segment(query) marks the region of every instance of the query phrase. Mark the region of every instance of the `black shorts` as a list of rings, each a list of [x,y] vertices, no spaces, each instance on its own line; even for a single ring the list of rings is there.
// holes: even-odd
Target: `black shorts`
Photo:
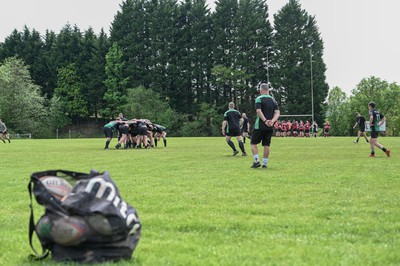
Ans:
[[[157,133],[161,134],[166,131],[167,131],[167,129],[163,129],[157,128],[157,130],[153,133]]]
[[[359,128],[360,133],[361,132],[365,132],[365,127],[361,128]]]
[[[104,126],[104,131],[106,138],[112,138],[113,136],[113,132],[111,128],[105,127]]]
[[[7,135],[8,133],[7,129],[6,131],[2,132],[0,130],[0,134],[2,134]]]
[[[147,134],[147,127],[138,127],[138,135],[143,136],[147,136],[148,132]]]
[[[311,131],[309,130],[305,130],[305,134],[306,132],[307,134]]]
[[[371,131],[371,138],[378,138],[378,133],[380,132],[375,131]]]
[[[122,136],[123,134],[126,135],[129,133],[129,127],[121,127],[120,126],[119,131]]]
[[[136,127],[135,129],[129,131],[129,133],[130,133],[132,137],[136,137],[138,135],[138,131]]]
[[[240,129],[233,129],[235,130],[231,130],[224,135],[228,136],[241,136],[241,134]]]
[[[252,145],[256,145],[262,142],[262,146],[267,146],[269,147],[271,143],[271,138],[273,134],[273,130],[263,130],[257,129],[255,130],[254,130],[251,136],[251,143]]]

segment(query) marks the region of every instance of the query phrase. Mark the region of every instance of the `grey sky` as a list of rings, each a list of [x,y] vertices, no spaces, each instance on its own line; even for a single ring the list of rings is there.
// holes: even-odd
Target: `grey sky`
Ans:
[[[301,0],[302,8],[307,10],[308,14],[315,15],[325,46],[324,60],[328,68],[326,74],[329,87],[338,86],[349,93],[362,79],[373,75],[391,82],[399,82],[400,76],[400,40],[398,14],[400,7],[400,0]],[[0,0],[0,43],[16,28],[20,31],[26,24],[30,29],[34,28],[43,34],[48,29],[58,32],[68,22],[73,25],[75,24],[82,30],[92,27],[97,34],[102,27],[108,33],[112,21],[119,8],[120,0]],[[267,0],[270,10],[270,18],[289,0]],[[213,0],[208,0],[211,6]]]

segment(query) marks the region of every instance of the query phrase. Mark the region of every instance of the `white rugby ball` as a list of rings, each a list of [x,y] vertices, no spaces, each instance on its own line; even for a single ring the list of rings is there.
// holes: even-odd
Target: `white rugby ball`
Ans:
[[[56,198],[60,200],[71,192],[72,188],[72,185],[68,183],[69,182],[64,179],[56,176],[44,176],[40,178],[39,179],[49,192]]]

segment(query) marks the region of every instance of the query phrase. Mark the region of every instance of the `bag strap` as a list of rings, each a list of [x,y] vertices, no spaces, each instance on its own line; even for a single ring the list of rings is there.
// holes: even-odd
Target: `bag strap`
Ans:
[[[33,236],[33,233],[37,231],[35,231],[34,216],[33,208],[32,195],[32,183],[33,181],[31,180],[28,185],[28,189],[30,198],[30,209],[31,211],[29,225],[29,241],[31,248],[35,254],[32,254],[28,257],[32,260],[41,260],[46,258],[49,254],[49,251],[46,247],[45,248],[41,242],[42,250],[42,254],[39,255],[39,254],[33,246],[32,240]]]
[[[70,171],[62,170],[58,169],[60,170],[51,170],[40,172],[36,172],[31,175],[31,177],[35,177],[40,178],[41,176],[50,175],[55,176],[59,176],[58,173],[61,173],[68,176],[72,177],[77,180],[84,179],[88,177],[88,174],[84,173]]]

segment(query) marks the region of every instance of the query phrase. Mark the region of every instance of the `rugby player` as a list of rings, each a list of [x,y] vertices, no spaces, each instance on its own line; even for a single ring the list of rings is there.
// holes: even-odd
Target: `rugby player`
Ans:
[[[329,133],[331,125],[330,125],[329,121],[326,121],[324,124],[324,137],[329,137],[330,135]]]
[[[117,120],[111,121],[104,126],[103,130],[105,134],[106,138],[105,150],[109,150],[109,145],[111,140],[113,136],[113,132],[114,132],[118,129],[121,122],[122,121],[118,118]]]
[[[4,139],[3,138],[3,134],[5,137],[8,141],[10,144],[10,139],[8,131],[6,126],[4,122],[3,123],[1,119],[0,120],[0,139],[4,142],[2,143],[6,143]]]
[[[370,140],[370,144],[371,152],[370,157],[375,157],[375,152],[374,148],[375,146],[382,150],[382,151],[386,153],[387,157],[390,157],[390,150],[385,148],[385,147],[378,142],[378,137],[379,127],[386,121],[386,117],[381,113],[375,109],[376,105],[375,102],[370,102],[368,105],[369,110],[371,134]]]
[[[305,137],[310,137],[310,131],[311,125],[309,121],[307,120],[305,124],[304,125],[304,131]]]
[[[246,143],[246,137],[249,137],[249,129],[250,131],[249,119],[247,117],[246,113],[242,113],[242,122],[243,120],[242,127],[242,132],[243,142]]]
[[[163,138],[164,146],[165,147],[167,146],[167,142],[166,135],[167,137],[166,127],[163,126],[158,124],[153,124],[154,142],[154,143],[157,148],[157,142],[162,138]]]
[[[356,114],[357,120],[354,126],[353,127],[354,130],[357,125],[358,125],[359,129],[357,134],[357,138],[354,142],[354,143],[358,143],[361,135],[362,133],[367,143],[369,142],[365,131],[365,118],[357,112]]]
[[[251,143],[252,150],[254,162],[250,168],[257,168],[261,166],[259,158],[258,149],[257,145],[261,142],[264,148],[263,155],[262,168],[267,168],[268,161],[270,150],[271,139],[273,132],[273,128],[274,124],[278,119],[280,115],[280,111],[278,105],[276,101],[273,97],[269,95],[269,87],[267,83],[262,83],[260,86],[260,93],[261,95],[256,98],[255,103],[256,110],[257,116],[255,123],[254,130],[252,134]]]
[[[235,104],[231,101],[228,106],[229,110],[224,113],[224,120],[222,124],[222,134],[225,136],[227,144],[232,148],[233,152],[233,156],[236,156],[239,152],[236,148],[234,144],[231,140],[231,137],[236,137],[237,140],[241,151],[242,151],[242,156],[247,156],[242,139],[241,133],[240,130],[240,122],[242,119],[240,112],[235,109]]]

